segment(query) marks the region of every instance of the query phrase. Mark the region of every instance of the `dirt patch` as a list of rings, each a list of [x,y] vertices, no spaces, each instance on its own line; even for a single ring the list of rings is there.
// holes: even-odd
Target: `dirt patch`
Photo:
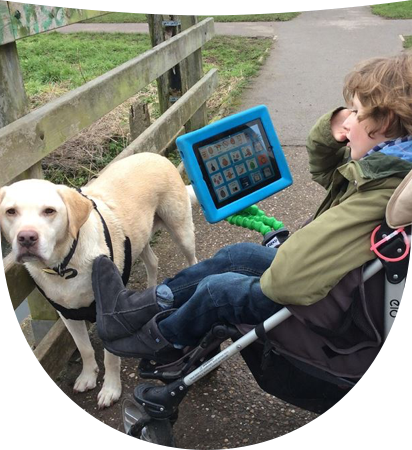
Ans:
[[[91,178],[95,176],[119,153],[127,146],[130,140],[130,134],[128,118],[131,105],[138,101],[148,102],[150,97],[156,94],[155,86],[149,85],[146,89],[125,102],[81,132],[74,138],[68,141],[41,161],[46,178],[52,182],[65,184],[77,187],[86,184]],[[148,103],[149,111],[152,117],[156,116],[155,103]]]

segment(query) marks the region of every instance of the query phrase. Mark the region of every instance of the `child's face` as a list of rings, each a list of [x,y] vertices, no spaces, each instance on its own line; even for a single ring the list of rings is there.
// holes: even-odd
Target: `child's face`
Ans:
[[[352,112],[343,123],[343,127],[346,132],[346,136],[349,141],[348,145],[351,149],[351,158],[354,160],[360,160],[370,150],[375,146],[388,139],[384,134],[379,131],[373,133],[371,138],[368,134],[368,130],[373,129],[374,124],[372,119],[368,118],[360,122],[357,118],[363,114],[363,107],[356,94],[353,99],[353,103],[351,109]]]

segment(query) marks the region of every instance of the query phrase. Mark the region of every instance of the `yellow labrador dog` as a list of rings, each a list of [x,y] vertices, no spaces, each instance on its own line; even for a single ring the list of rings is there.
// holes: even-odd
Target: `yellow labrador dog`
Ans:
[[[191,265],[196,263],[194,229],[191,208],[194,195],[190,188],[186,188],[177,170],[168,159],[152,153],[141,153],[116,162],[80,193],[74,189],[42,180],[29,180],[17,182],[0,190],[0,225],[2,233],[12,246],[12,253],[16,261],[24,264],[40,289],[48,299],[52,301],[73,337],[82,357],[83,369],[74,386],[75,391],[82,392],[95,387],[98,369],[84,320],[74,320],[70,314],[84,311],[88,314],[94,303],[91,279],[93,259],[102,254],[111,255],[121,274],[129,271],[132,262],[140,258],[146,266],[149,287],[157,283],[157,267],[158,261],[149,244],[152,234],[163,225],[170,233]],[[120,359],[105,351],[105,374],[103,387],[98,396],[98,404],[100,408],[109,406],[121,396]]]

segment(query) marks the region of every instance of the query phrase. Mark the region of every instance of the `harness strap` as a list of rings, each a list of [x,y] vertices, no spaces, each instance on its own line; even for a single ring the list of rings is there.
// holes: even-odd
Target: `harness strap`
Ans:
[[[62,314],[64,318],[72,320],[86,320],[92,323],[96,323],[96,302],[94,301],[88,306],[74,309],[72,308],[66,308],[59,304],[51,300],[39,286],[35,281],[35,283],[37,288],[50,304],[58,311]]]
[[[262,354],[261,365],[261,369],[264,370],[267,368],[270,361],[269,356],[274,347],[268,336],[263,323],[261,323],[256,326],[255,331],[255,332],[258,337],[264,344],[264,346]]]
[[[124,243],[124,251],[125,255],[124,266],[122,276],[123,284],[126,286],[129,280],[131,272],[132,264],[132,250],[131,243],[130,239],[126,236]]]
[[[94,209],[98,214],[101,220],[103,227],[105,240],[107,245],[109,249],[109,255],[111,260],[113,261],[113,253],[114,255],[112,242],[109,230],[107,225],[102,215],[98,209],[96,204],[93,199],[92,199],[83,193],[82,193],[81,189],[78,189],[78,192],[84,197],[91,201]]]
[[[124,266],[122,276],[122,280],[125,286],[128,283],[130,276],[132,264],[132,252],[131,243],[130,239],[126,236],[124,243],[124,255],[125,253]],[[80,189],[77,191],[86,198],[91,201],[95,210],[98,214],[101,220],[103,227],[104,231],[104,235],[106,243],[109,249],[110,257],[111,260],[114,261],[114,255],[112,242],[109,230],[107,225],[102,215],[98,209],[96,204],[93,199],[90,198],[83,193],[82,193]]]
[[[132,254],[131,241],[126,235],[124,243],[124,253],[125,255],[123,272],[122,275],[122,279],[125,286],[128,283],[130,276],[132,264]],[[95,210],[100,217],[103,227],[104,231],[104,235],[106,243],[109,249],[110,257],[111,260],[114,261],[114,255],[112,242],[109,230],[107,225],[102,215],[98,209],[96,204],[92,199],[88,197],[79,190],[79,193],[91,201]]]

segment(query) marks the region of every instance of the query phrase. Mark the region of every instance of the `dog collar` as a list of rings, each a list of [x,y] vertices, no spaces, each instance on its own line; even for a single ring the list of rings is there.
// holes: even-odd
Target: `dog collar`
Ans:
[[[67,280],[76,277],[78,274],[78,270],[71,268],[67,268],[68,265],[72,257],[75,252],[77,246],[79,235],[79,233],[74,241],[68,254],[65,258],[62,263],[55,267],[51,268],[44,268],[43,271],[44,272],[51,275],[59,275]],[[110,257],[113,262],[113,249],[109,231],[104,219],[102,215],[98,209],[96,204],[93,199],[90,198],[83,193],[82,193],[81,189],[76,189],[81,195],[89,200],[92,204],[94,209],[99,215],[103,225],[104,230],[104,234],[106,242],[109,248]]]
[[[52,275],[58,275],[66,279],[70,279],[76,277],[78,274],[78,270],[71,268],[67,268],[70,261],[75,252],[78,243],[79,233],[73,242],[69,252],[64,259],[62,263],[52,268],[45,268],[41,270],[46,273]]]

